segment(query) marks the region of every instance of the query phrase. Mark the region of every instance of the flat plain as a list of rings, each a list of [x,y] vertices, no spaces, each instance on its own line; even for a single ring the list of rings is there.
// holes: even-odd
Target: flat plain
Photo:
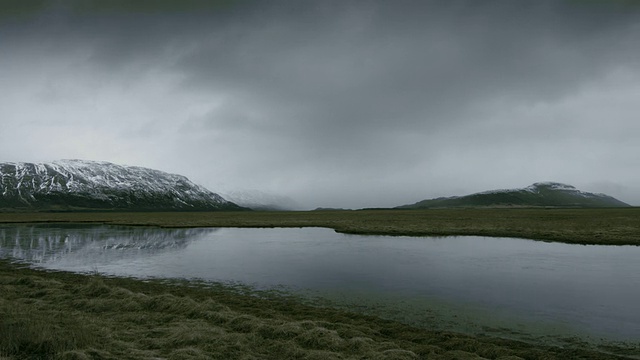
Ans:
[[[327,227],[343,233],[355,234],[404,236],[442,236],[471,235],[501,237],[511,237],[579,244],[624,245],[640,245],[640,208],[574,209],[540,208],[501,208],[497,209],[450,209],[404,210],[309,211],[289,212],[186,212],[120,213],[116,212],[52,213],[0,213],[0,223],[37,222],[98,223],[125,225],[176,227]]]
[[[0,259],[0,359],[385,359],[640,359],[640,344],[588,344],[576,339],[573,346],[560,347],[547,344],[530,343],[483,335],[479,336],[420,328],[338,309],[306,305],[292,296],[251,292],[222,285],[207,285],[175,281],[141,280],[38,270]],[[424,236],[471,235],[513,237],[581,244],[640,245],[640,208],[625,209],[511,209],[389,210],[280,212],[150,213],[1,213],[0,223],[100,223],[142,226],[181,227],[327,227],[343,233]]]

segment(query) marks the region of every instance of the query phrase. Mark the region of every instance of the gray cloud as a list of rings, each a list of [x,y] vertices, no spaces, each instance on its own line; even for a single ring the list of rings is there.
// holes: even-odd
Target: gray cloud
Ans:
[[[640,204],[638,161],[638,98],[640,87],[640,8],[629,2],[567,1],[433,1],[269,1],[109,2],[63,1],[16,9],[0,19],[1,54],[2,92],[12,94],[0,101],[3,132],[0,152],[12,161],[68,157],[97,158],[181,172],[214,189],[218,186],[251,188],[281,193],[309,206],[391,206],[435,196],[478,191],[496,187],[524,186],[539,180],[557,180],[590,187],[603,183],[624,200]]]

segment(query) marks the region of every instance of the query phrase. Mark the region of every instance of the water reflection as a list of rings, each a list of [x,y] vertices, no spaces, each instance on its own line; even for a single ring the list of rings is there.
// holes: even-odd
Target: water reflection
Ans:
[[[65,267],[60,264],[83,263],[87,266],[97,266],[123,260],[150,256],[186,248],[189,243],[196,241],[217,230],[210,228],[169,229],[149,227],[135,227],[104,225],[70,225],[38,224],[34,225],[0,225],[0,256],[8,257],[27,262],[44,266],[56,264]]]
[[[539,242],[519,239],[468,237],[430,238],[344,235],[322,228],[287,229],[171,229],[101,225],[0,225],[0,256],[11,257],[48,268],[84,272],[93,271],[122,276],[182,278],[222,282],[238,282],[268,289],[283,286],[298,293],[315,295],[375,314],[419,325],[441,324],[443,329],[463,330],[468,326],[477,329],[508,327],[531,333],[533,321],[547,335],[554,331],[585,332],[594,336],[625,340],[638,340],[640,334],[640,247],[586,246]]]

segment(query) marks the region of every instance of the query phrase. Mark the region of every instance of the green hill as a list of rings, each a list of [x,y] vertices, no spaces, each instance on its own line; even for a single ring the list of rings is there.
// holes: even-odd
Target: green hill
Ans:
[[[630,205],[605,194],[598,194],[581,191],[570,185],[552,182],[537,183],[522,189],[498,190],[489,191],[462,196],[437,198],[420,201],[414,204],[400,206],[396,208],[403,209],[443,208],[464,207],[555,207],[578,208],[607,207],[629,207]]]

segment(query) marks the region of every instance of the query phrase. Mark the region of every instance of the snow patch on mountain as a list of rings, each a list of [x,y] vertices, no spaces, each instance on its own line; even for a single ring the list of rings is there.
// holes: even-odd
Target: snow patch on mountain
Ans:
[[[0,163],[0,187],[2,194],[0,198],[0,208],[9,208],[17,206],[28,207],[38,207],[45,205],[50,207],[107,208],[121,209],[132,208],[152,210],[209,210],[238,207],[221,196],[193,183],[184,176],[141,167],[118,165],[106,162],[79,160],[60,160],[49,163]]]
[[[561,191],[569,193],[586,198],[608,197],[608,195],[601,193],[594,193],[586,192],[579,190],[575,187],[571,185],[561,183],[553,182],[537,182],[524,189],[532,192],[539,193],[543,189]]]
[[[566,184],[555,182],[538,182],[533,184],[526,188],[527,189],[531,189],[532,191],[536,191],[540,189],[541,188],[546,188],[556,190],[577,191],[578,191],[574,186]]]
[[[480,192],[471,194],[472,195],[495,194],[515,192],[526,191],[532,193],[538,193],[544,188],[553,190],[568,191],[574,191],[580,193],[584,192],[577,190],[574,186],[566,184],[555,182],[538,182],[524,188],[502,189],[497,189]]]

